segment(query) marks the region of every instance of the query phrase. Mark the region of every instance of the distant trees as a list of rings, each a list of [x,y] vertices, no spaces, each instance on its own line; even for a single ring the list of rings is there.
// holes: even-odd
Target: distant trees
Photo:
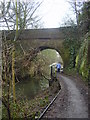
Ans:
[[[81,10],[83,3],[82,1],[72,0],[67,0],[67,2],[71,5],[72,9],[72,10],[74,13],[76,17],[76,21],[78,27],[79,24],[79,20],[78,17],[81,11]]]
[[[88,2],[84,2],[83,4],[83,8],[82,6],[81,12],[78,17],[79,22],[79,26],[80,32],[81,30],[83,34],[87,33],[90,29],[90,14],[89,16],[90,12],[90,1]]]
[[[79,31],[83,31],[84,34],[86,30],[86,33],[88,29],[89,31],[90,26],[89,28],[90,20],[90,14],[89,16],[90,12],[90,1],[85,2],[85,1],[71,0],[67,0],[68,4],[69,2],[71,6],[73,11],[74,11],[74,12],[76,16],[77,28],[78,26]]]

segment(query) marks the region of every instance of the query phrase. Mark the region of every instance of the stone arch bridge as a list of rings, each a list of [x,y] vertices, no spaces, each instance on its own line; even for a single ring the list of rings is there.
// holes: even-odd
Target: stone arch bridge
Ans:
[[[65,48],[63,43],[65,39],[70,38],[74,37],[73,36],[73,35],[77,36],[77,27],[71,28],[73,27],[62,27],[60,28],[56,28],[40,29],[33,29],[25,30],[21,32],[18,38],[25,50],[31,49],[34,48],[34,49],[38,48],[38,50],[51,49],[56,49],[54,50],[58,51],[62,58],[65,66],[66,66],[67,62],[68,64],[69,58],[68,49]],[[13,39],[13,35],[14,33],[8,36],[7,35],[7,39]],[[73,33],[75,34],[72,34]]]

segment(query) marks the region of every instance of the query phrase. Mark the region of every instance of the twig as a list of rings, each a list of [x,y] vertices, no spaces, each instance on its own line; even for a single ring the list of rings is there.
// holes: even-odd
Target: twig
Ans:
[[[41,76],[48,80],[49,82],[50,80],[50,78],[48,78],[44,75],[43,74],[42,72],[41,75]]]
[[[20,45],[20,46],[25,56],[26,53],[21,44]]]

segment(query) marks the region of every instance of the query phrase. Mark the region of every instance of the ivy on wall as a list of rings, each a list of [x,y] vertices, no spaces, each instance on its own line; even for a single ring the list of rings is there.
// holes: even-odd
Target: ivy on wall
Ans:
[[[89,33],[88,32],[85,36],[84,40],[82,44],[78,54],[76,58],[76,68],[80,75],[81,74],[87,81],[89,78],[89,73],[90,65],[88,63],[88,42],[90,39]]]

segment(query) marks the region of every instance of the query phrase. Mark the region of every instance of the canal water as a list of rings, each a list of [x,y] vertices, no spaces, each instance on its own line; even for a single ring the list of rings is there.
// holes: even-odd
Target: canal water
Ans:
[[[35,95],[41,91],[49,87],[49,83],[47,79],[42,78],[38,77],[40,78],[34,78],[36,77],[30,78],[28,76],[28,78],[24,80],[19,82],[18,84],[17,82],[16,89],[16,93],[19,98],[23,98],[22,96],[26,97],[26,98],[30,99],[34,98]],[[42,51],[37,55],[37,60],[43,59],[45,63],[45,65],[41,66],[43,71],[43,73],[46,77],[47,75],[47,78],[50,78],[50,64],[57,62],[59,62],[63,63],[62,59],[58,52],[55,50],[51,49],[47,49]]]
[[[18,83],[17,82],[16,89],[16,93],[20,100],[20,98],[25,98],[29,99],[29,100],[34,98],[34,96],[38,95],[36,94],[43,90],[49,87],[49,83],[48,80],[44,79],[38,79],[40,78],[35,79],[37,78],[31,78],[33,79],[29,79],[21,81]]]

